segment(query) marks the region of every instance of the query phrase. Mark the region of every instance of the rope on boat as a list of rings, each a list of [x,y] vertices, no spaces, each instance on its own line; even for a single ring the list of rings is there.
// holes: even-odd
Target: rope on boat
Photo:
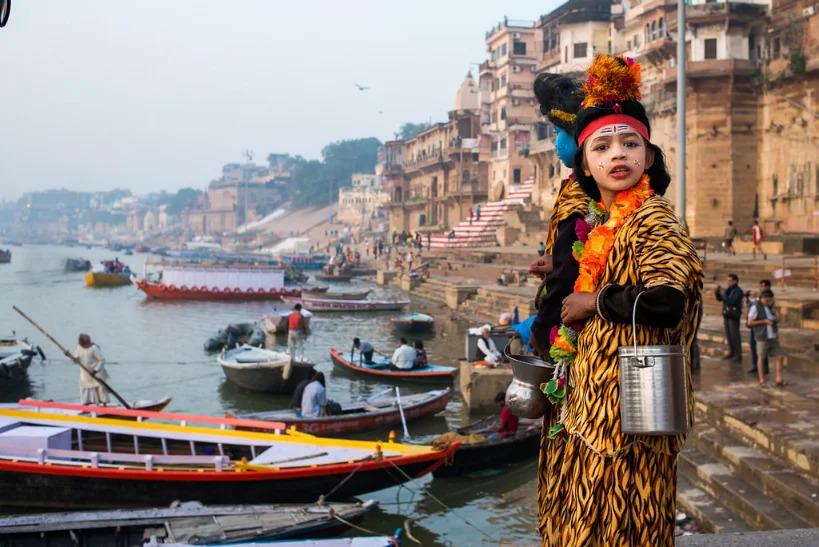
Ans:
[[[363,467],[366,462],[367,461],[363,461],[331,490],[326,494],[320,497],[320,500],[329,498],[339,488],[344,484],[359,470]],[[391,460],[390,463],[394,466]]]
[[[480,528],[473,524],[457,512],[442,501],[428,490],[426,490],[425,493],[447,511],[450,512],[461,520],[466,524],[474,529],[493,543],[497,541],[491,536]],[[410,476],[399,467],[391,460],[387,461],[401,474],[409,481],[414,480]]]
[[[412,522],[419,517],[414,517],[405,520],[403,527],[406,534],[407,538],[420,545],[423,544],[412,535],[410,529]]]
[[[332,513],[332,517],[336,520],[352,528],[365,533],[376,536],[381,534],[377,532],[364,528],[346,520],[334,513]]]

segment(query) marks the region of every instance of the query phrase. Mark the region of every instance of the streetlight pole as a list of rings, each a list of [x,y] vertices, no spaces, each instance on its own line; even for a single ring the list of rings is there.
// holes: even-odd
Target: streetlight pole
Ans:
[[[678,0],[677,35],[677,71],[676,108],[677,114],[676,127],[677,131],[676,136],[676,209],[677,215],[681,222],[687,226],[686,213],[686,71],[686,0]]]

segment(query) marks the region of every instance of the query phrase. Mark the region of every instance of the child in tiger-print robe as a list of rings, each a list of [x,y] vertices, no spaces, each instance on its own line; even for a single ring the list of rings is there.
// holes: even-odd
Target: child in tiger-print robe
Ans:
[[[652,314],[672,314],[671,310],[663,308],[664,294],[681,292],[685,296],[683,320],[671,331],[673,343],[683,343],[687,353],[695,334],[703,277],[701,262],[690,239],[665,198],[653,195],[619,229],[599,284],[601,288],[601,314],[592,315],[579,335],[577,355],[569,371],[569,383],[575,390],[568,396],[564,424],[568,433],[566,440],[543,441],[541,453],[538,502],[540,517],[539,529],[544,545],[563,546],[673,545],[674,532],[677,453],[684,443],[685,436],[636,436],[621,433],[618,348],[632,342],[631,307],[638,291],[654,294]],[[638,315],[637,342],[641,345],[664,343],[664,329],[641,326]],[[693,401],[689,401],[689,409],[693,414]]]

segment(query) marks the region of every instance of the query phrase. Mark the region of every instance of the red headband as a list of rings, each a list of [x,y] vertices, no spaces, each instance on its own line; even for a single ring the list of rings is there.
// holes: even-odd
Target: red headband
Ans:
[[[634,117],[623,114],[610,114],[596,119],[587,126],[580,134],[578,138],[578,146],[582,146],[583,143],[589,136],[602,127],[615,124],[623,124],[628,125],[633,128],[644,138],[648,141],[650,140],[647,127],[641,122]]]

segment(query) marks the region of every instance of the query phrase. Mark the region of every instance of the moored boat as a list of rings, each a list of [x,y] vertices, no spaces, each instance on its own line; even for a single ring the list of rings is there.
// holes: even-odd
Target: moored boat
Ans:
[[[331,274],[321,273],[317,273],[313,275],[317,281],[329,281],[344,282],[349,281],[356,276],[350,273],[339,273]]]
[[[486,469],[502,466],[538,456],[541,437],[541,421],[520,419],[516,435],[498,440],[488,440],[485,436],[492,432],[489,427],[495,419],[481,421],[459,429],[454,435],[447,434],[433,441],[434,445],[445,446],[452,442],[461,442],[460,447],[455,456],[433,472],[434,477],[446,477],[462,475]]]
[[[389,426],[401,423],[401,416],[397,397],[380,396],[354,402],[340,403],[341,413],[332,415],[313,417],[297,417],[292,409],[251,413],[238,415],[237,418],[281,422],[300,431],[316,435],[337,434]],[[406,420],[431,416],[445,409],[450,393],[448,389],[438,390],[401,396],[400,403]]]
[[[314,269],[320,269],[329,262],[329,257],[326,255],[314,254],[284,254],[279,256],[279,259],[290,264],[295,268],[303,270]]]
[[[334,293],[328,292],[321,294],[320,298],[326,300],[364,300],[373,291],[367,290],[368,291],[352,292],[348,292]],[[308,297],[311,295],[309,294],[301,295]]]
[[[11,261],[12,254],[10,250],[6,249],[4,250],[0,249],[0,263],[10,263]]]
[[[300,303],[302,307],[312,311],[334,311],[343,312],[366,311],[382,311],[401,310],[410,304],[410,301],[353,300],[346,300],[324,299],[320,297],[292,297],[288,296],[281,299],[291,304]]]
[[[322,438],[284,429],[284,424],[180,414],[111,409],[107,412],[140,418],[140,422],[0,408],[0,485],[4,506],[87,509],[162,506],[177,500],[197,500],[205,504],[270,503],[311,503],[322,497],[341,499],[399,484],[433,471],[457,450],[457,442],[440,451],[431,447]],[[237,427],[263,428],[265,433],[242,431]]]
[[[435,365],[428,365],[424,367],[396,371],[389,368],[389,359],[380,359],[370,364],[364,363],[360,365],[348,354],[335,349],[330,349],[331,360],[335,366],[358,373],[374,376],[384,379],[402,380],[415,382],[434,383],[452,382],[457,371],[454,367]]]
[[[262,392],[282,394],[292,393],[300,381],[311,377],[314,371],[313,363],[292,360],[287,353],[280,352],[244,345],[225,352],[218,357],[218,362],[221,366],[228,380],[244,388]]]
[[[47,409],[75,415],[85,415],[116,419],[137,419],[130,416],[121,416],[109,413],[108,409],[123,409],[124,407],[118,404],[92,405],[85,405],[47,401],[42,401],[34,399],[20,399],[17,404],[21,409],[30,408]],[[130,409],[143,411],[160,412],[171,402],[172,398],[167,396],[160,399],[154,400],[140,400],[129,403]]]
[[[85,282],[88,287],[107,287],[122,286],[131,284],[132,282],[130,273],[109,273],[89,272],[85,274]]]
[[[405,314],[395,318],[392,318],[391,321],[394,327],[405,332],[410,332],[414,333],[431,331],[434,327],[434,318],[429,315],[415,312],[413,313]]]
[[[189,287],[185,285],[177,286],[172,284],[168,285],[161,283],[153,283],[143,280],[137,280],[134,284],[150,298],[163,299],[194,300],[217,300],[238,301],[261,300],[281,300],[283,296],[298,296],[304,293],[320,293],[327,287],[311,287],[271,289],[270,290],[247,288],[243,290],[237,287],[210,287],[206,285]]]
[[[205,506],[197,502],[176,503],[173,507],[17,515],[0,517],[0,537],[5,538],[1,545],[36,547],[52,547],[66,545],[142,545],[145,540],[152,536],[164,546],[168,541],[185,542],[190,545],[221,544],[252,540],[278,540],[316,534],[328,534],[346,529],[347,525],[334,516],[349,522],[358,521],[377,506],[377,502],[371,500],[363,502],[311,504],[249,505],[227,505]]]

